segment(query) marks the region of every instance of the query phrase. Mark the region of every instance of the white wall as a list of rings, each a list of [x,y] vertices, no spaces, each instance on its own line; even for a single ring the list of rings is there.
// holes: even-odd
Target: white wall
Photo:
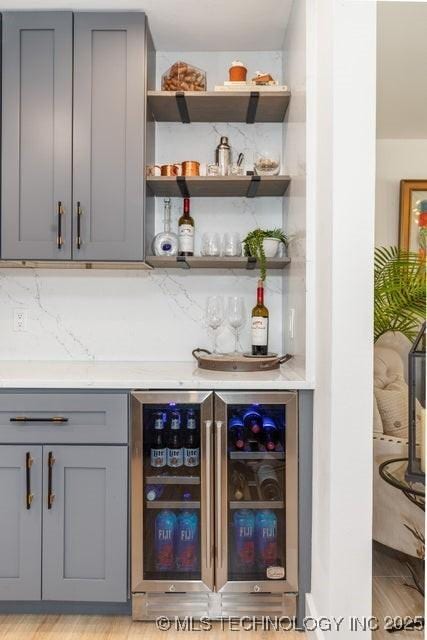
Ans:
[[[311,615],[345,616],[345,625],[339,636],[353,638],[359,634],[348,631],[349,616],[369,616],[371,609],[372,466],[372,366],[374,206],[375,190],[375,104],[376,6],[371,2],[309,0],[308,61],[308,167],[308,206],[314,206],[316,213],[316,386],[314,408],[312,590],[307,599]]]
[[[378,138],[376,148],[376,207],[375,230],[375,242],[377,246],[397,245],[399,233],[399,203],[400,179],[427,179],[427,139],[384,139]]]
[[[254,304],[256,275],[238,271],[188,272],[177,270],[136,271],[18,270],[1,269],[0,276],[0,359],[107,360],[192,360],[191,350],[197,346],[210,348],[212,343],[203,317],[208,294],[240,295],[244,297],[248,314]],[[161,123],[157,125],[157,162],[176,161],[187,159],[211,160],[221,134],[228,135],[236,152],[244,150],[250,163],[254,149],[273,148],[281,149],[281,125],[209,124],[189,125]],[[192,200],[192,210],[196,225],[196,250],[200,249],[202,231],[239,231],[242,235],[255,226],[281,225],[282,219],[282,198],[228,199],[201,198]],[[244,59],[251,73],[265,68],[280,78],[282,71],[282,52],[231,52],[199,53],[168,52],[158,55],[158,76],[173,62],[181,58],[207,70],[209,87],[225,80],[230,62],[238,56]],[[282,352],[282,277],[280,272],[270,273],[267,284],[266,302],[270,310],[270,346],[273,351]],[[28,332],[18,333],[13,331],[13,310],[28,309]],[[220,349],[230,349],[233,343],[231,331],[225,327],[218,340]],[[241,348],[249,348],[249,321],[242,332]],[[175,224],[180,212],[181,200],[176,198],[173,202],[173,219]],[[161,226],[162,199],[157,200],[157,231]]]
[[[284,81],[292,88],[292,96],[286,117],[283,134],[283,151],[285,162],[292,179],[287,195],[283,202],[284,208],[284,227],[290,239],[288,253],[291,258],[291,263],[287,269],[283,279],[284,287],[284,310],[283,314],[284,352],[293,354],[296,361],[306,368],[307,379],[312,379],[314,373],[311,368],[311,352],[307,354],[312,322],[312,318],[307,319],[307,297],[313,295],[312,284],[307,270],[311,268],[313,261],[312,249],[310,240],[313,236],[313,211],[308,212],[306,205],[306,74],[306,13],[305,2],[294,2],[285,36],[283,56]],[[293,335],[290,329],[290,311],[294,310]]]

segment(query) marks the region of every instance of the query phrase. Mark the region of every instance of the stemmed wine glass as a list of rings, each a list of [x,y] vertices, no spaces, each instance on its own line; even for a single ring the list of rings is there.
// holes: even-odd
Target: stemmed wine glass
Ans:
[[[238,353],[239,329],[243,326],[245,317],[245,312],[244,301],[242,297],[238,296],[233,296],[228,298],[228,322],[230,326],[233,330],[235,339],[235,343],[234,354]]]
[[[213,341],[213,353],[217,354],[217,331],[223,322],[224,316],[224,311],[223,298],[220,296],[209,296],[207,299],[206,312],[206,316],[207,322],[209,326],[213,331],[214,340]]]

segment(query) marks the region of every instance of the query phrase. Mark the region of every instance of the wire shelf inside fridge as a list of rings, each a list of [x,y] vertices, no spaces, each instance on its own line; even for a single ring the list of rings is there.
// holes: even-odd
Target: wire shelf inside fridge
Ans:
[[[230,501],[229,504],[230,509],[234,510],[239,509],[252,509],[256,510],[275,509],[284,509],[284,501],[250,501],[240,500],[238,501]]]
[[[229,454],[230,459],[235,460],[269,460],[267,459],[284,460],[285,458],[285,452],[275,452],[277,451],[270,452],[248,451],[250,452],[240,451],[230,451]]]
[[[146,509],[180,509],[184,510],[193,509],[200,509],[200,501],[164,501],[157,500],[153,501],[146,501]]]
[[[175,485],[200,485],[200,476],[168,476],[146,476],[146,484]]]

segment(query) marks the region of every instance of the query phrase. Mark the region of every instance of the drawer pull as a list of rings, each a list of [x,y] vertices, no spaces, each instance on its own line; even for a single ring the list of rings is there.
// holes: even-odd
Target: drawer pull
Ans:
[[[79,251],[81,248],[82,243],[81,234],[81,224],[82,214],[83,214],[80,201],[78,201],[77,204],[77,213],[76,211],[77,219],[77,227],[76,246]]]
[[[31,491],[31,468],[33,463],[33,459],[29,451],[26,454],[26,510],[30,510],[34,495]]]
[[[65,417],[60,416],[48,417],[35,417],[19,416],[15,416],[17,417],[10,418],[10,422],[19,422],[23,423],[30,422],[34,422],[41,423],[39,422],[56,423],[66,423],[69,419]]]
[[[52,452],[48,452],[48,486],[47,507],[49,510],[52,508],[55,497],[55,493],[53,491],[53,483],[52,479],[53,471],[53,466],[55,463],[55,458]]]
[[[58,201],[57,210],[57,246],[58,250],[61,250],[63,245],[62,226],[62,217],[64,214],[64,210],[61,201]]]

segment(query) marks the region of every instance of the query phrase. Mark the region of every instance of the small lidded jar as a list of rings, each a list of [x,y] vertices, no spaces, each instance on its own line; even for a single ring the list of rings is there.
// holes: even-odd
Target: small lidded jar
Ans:
[[[247,73],[247,69],[241,61],[235,59],[229,69],[229,80],[234,82],[237,81],[242,82],[246,81]]]

